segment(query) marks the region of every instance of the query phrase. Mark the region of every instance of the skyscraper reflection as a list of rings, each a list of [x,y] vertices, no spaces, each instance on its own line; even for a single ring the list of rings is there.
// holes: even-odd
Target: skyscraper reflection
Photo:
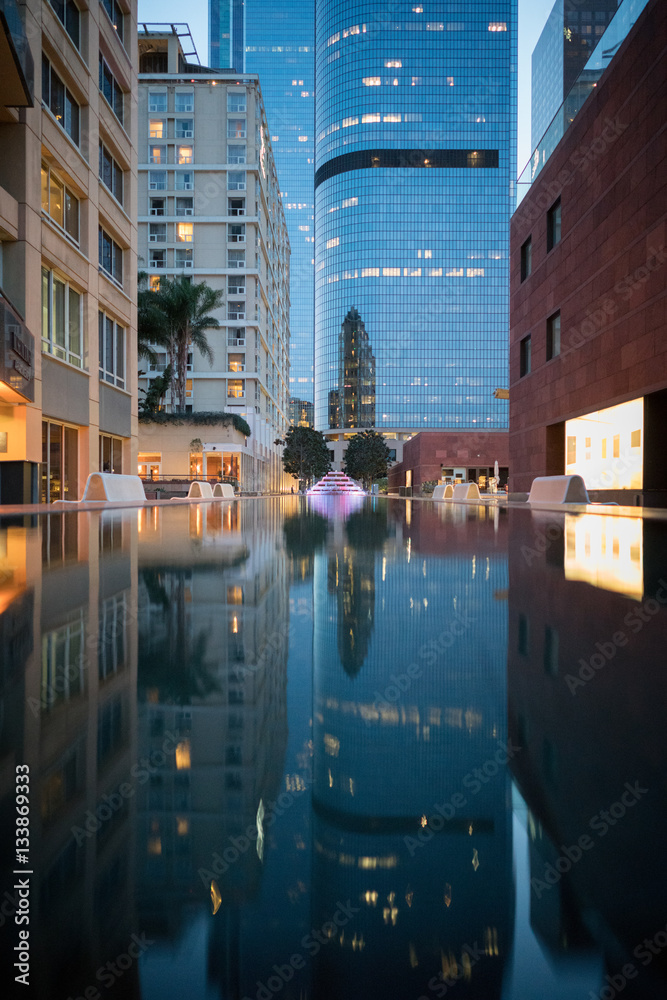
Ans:
[[[489,556],[476,539],[477,523],[459,529],[455,542],[436,512],[407,524],[401,515],[396,521],[383,502],[375,512],[362,511],[333,526],[327,551],[315,555],[314,690],[314,846],[312,924],[324,941],[313,956],[315,997],[430,996],[455,981],[459,996],[499,997],[513,925],[513,896],[507,771],[500,761],[506,744],[505,625],[506,562],[500,554]],[[441,545],[448,553],[441,559],[430,554]],[[349,901],[347,918],[340,908]]]
[[[338,388],[329,391],[329,428],[374,428],[376,409],[376,384],[375,361],[369,336],[364,323],[357,309],[352,306],[341,325],[338,346]]]

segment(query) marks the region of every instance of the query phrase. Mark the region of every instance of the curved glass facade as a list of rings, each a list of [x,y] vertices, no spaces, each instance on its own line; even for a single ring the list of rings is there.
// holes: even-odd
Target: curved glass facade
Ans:
[[[389,8],[372,0],[321,0],[317,7],[316,38],[315,345],[315,420],[318,430],[349,429],[346,404],[345,320],[353,309],[365,331],[367,352],[374,357],[373,373],[357,411],[375,414],[375,427],[382,431],[436,429],[506,430],[508,402],[493,399],[494,388],[507,384],[509,220],[513,206],[516,159],[516,0],[474,0],[465,4],[396,2]]]

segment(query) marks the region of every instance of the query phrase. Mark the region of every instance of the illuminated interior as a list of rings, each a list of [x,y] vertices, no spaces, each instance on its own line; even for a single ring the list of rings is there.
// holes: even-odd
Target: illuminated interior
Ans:
[[[565,538],[564,570],[566,579],[582,581],[602,589],[622,594],[640,601],[643,595],[643,539],[641,518],[618,518],[591,514],[582,516],[566,515],[564,528]]]
[[[582,477],[588,489],[641,489],[643,484],[643,397],[616,406],[590,413],[566,422],[566,475],[578,474]]]

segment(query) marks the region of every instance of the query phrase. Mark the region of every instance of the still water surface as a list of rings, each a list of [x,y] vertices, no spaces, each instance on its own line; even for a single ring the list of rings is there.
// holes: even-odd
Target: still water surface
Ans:
[[[354,1000],[358,998],[516,1000],[667,996],[665,649],[667,634],[667,523],[597,515],[544,514],[422,502],[333,498],[276,499],[47,516],[0,523],[2,906],[3,983],[14,983],[11,950],[18,941],[14,827],[14,767],[26,763],[30,773],[30,986],[17,993],[49,1000],[131,998],[146,1000]]]

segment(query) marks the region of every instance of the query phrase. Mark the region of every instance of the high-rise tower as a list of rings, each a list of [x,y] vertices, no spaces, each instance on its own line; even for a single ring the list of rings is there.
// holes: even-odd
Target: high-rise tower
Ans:
[[[446,4],[397,3],[390,14],[375,0],[323,0],[318,4],[316,28],[315,323],[315,422],[333,441],[336,460],[342,459],[344,425],[330,427],[331,393],[341,393],[339,355],[340,326],[354,304],[362,318],[375,358],[375,428],[395,440],[399,461],[402,440],[421,430],[468,432],[505,432],[507,427],[507,404],[494,398],[494,390],[507,382],[509,220],[514,201],[516,126],[516,0],[476,0],[454,15]]]

